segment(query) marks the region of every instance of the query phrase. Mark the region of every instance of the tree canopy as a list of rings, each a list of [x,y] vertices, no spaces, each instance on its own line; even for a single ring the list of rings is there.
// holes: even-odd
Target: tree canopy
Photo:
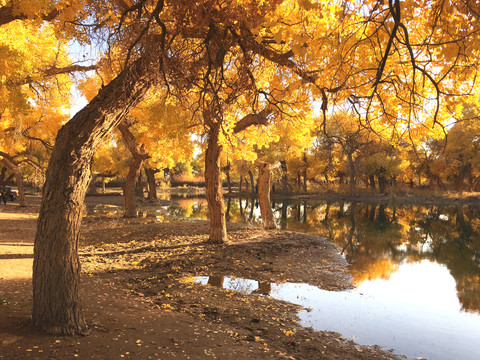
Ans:
[[[196,141],[204,147],[206,192],[211,218],[210,242],[228,242],[222,194],[222,155],[244,167],[246,161],[266,161],[282,163],[282,168],[302,172],[306,189],[307,178],[319,181],[307,168],[320,172],[325,179],[348,176],[352,193],[359,177],[374,186],[376,179],[382,189],[389,179],[423,177],[440,186],[452,179],[460,190],[468,177],[472,186],[479,177],[477,137],[478,120],[478,74],[480,43],[480,4],[466,0],[376,0],[372,1],[282,0],[204,0],[26,1],[0,0],[0,155],[21,181],[19,166],[22,161],[43,168],[34,158],[50,159],[47,167],[35,249],[34,278],[34,323],[48,331],[58,333],[83,333],[86,329],[78,296],[78,257],[76,253],[83,198],[91,178],[92,161],[97,150],[120,141],[111,134],[117,126],[133,158],[138,155],[155,167],[170,167],[177,161],[189,161]],[[71,88],[77,84],[88,98],[88,104],[68,121]],[[72,45],[94,47],[94,63],[71,58]],[[60,274],[62,287],[51,281]],[[51,253],[61,253],[52,264]],[[112,167],[107,161],[96,166]],[[81,76],[68,76],[80,72]]]

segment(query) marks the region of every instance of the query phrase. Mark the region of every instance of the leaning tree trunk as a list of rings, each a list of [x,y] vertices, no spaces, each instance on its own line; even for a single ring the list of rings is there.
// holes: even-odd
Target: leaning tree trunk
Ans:
[[[26,199],[23,178],[22,174],[17,164],[12,157],[5,153],[0,152],[0,156],[3,156],[2,162],[10,169],[14,175],[17,186],[19,203],[19,207],[27,207],[28,205]]]
[[[258,197],[261,215],[263,222],[263,227],[267,229],[275,229],[276,227],[272,209],[270,203],[270,164],[266,163],[259,164],[258,189]]]
[[[91,178],[90,167],[95,151],[109,133],[143,97],[154,82],[156,71],[149,65],[158,63],[141,58],[124,70],[112,81],[99,91],[98,95],[59,130],[46,173],[46,179],[43,189],[42,202],[38,219],[34,250],[33,277],[33,324],[44,331],[55,334],[85,334],[88,328],[83,315],[81,303],[79,296],[80,266],[78,254],[78,244],[83,204],[86,191]]]
[[[222,148],[219,144],[219,135],[220,127],[218,123],[213,123],[210,127],[207,147],[205,155],[205,173],[206,195],[210,213],[210,234],[209,241],[215,244],[223,244],[227,242],[227,236],[225,212],[223,201],[221,174],[220,159]]]

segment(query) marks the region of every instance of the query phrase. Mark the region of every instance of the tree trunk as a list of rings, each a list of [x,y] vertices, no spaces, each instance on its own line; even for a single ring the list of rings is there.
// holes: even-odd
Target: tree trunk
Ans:
[[[243,185],[243,176],[241,173],[239,181],[239,193],[243,192],[242,191]]]
[[[462,193],[464,189],[465,178],[471,173],[471,167],[467,165],[468,166],[463,166],[460,171],[455,177],[454,181],[455,189],[456,191]]]
[[[17,186],[19,203],[19,207],[27,207],[28,205],[26,199],[24,185],[23,180],[23,176],[17,164],[12,157],[5,153],[0,152],[0,156],[3,156],[2,162],[10,169],[14,175]]]
[[[141,169],[145,161],[149,156],[147,150],[143,144],[139,147],[133,134],[129,129],[130,125],[125,123],[118,124],[118,129],[126,146],[131,153],[133,158],[127,175],[124,187],[125,205],[125,210],[124,217],[128,218],[137,216],[136,205],[136,197],[138,193],[136,187],[137,178],[141,184]],[[140,185],[142,198],[143,196],[143,186]]]
[[[96,176],[92,176],[92,178],[88,186],[87,193],[89,195],[94,195],[98,194],[97,188],[96,188],[95,184]]]
[[[145,172],[147,180],[148,186],[148,201],[152,202],[156,202],[158,198],[157,197],[156,185],[155,176],[156,171],[153,169],[149,167],[145,167]]]
[[[305,202],[303,202],[303,223],[306,224],[307,222],[307,203]]]
[[[349,153],[347,156],[348,157],[348,161],[350,172],[350,192],[351,194],[355,194],[355,163],[354,163],[352,154]]]
[[[125,205],[125,210],[124,217],[128,218],[137,217],[136,202],[136,185],[139,174],[144,161],[145,160],[139,157],[134,157],[130,164],[129,171],[127,175],[124,187]]]
[[[254,212],[255,206],[255,202],[256,198],[252,195],[250,198],[251,206],[250,210],[249,221],[252,221],[253,219]]]
[[[306,192],[307,192],[307,170],[305,167],[303,175],[303,191]]]
[[[102,193],[105,194],[106,192],[106,185],[105,176],[102,176]]]
[[[139,170],[137,180],[135,184],[135,196],[143,199],[144,195],[144,186],[142,174],[141,170],[141,166]],[[142,165],[143,167],[143,163],[142,161]]]
[[[230,161],[227,161],[227,166],[225,168],[226,177],[228,189],[228,193],[231,193],[232,191],[231,183],[230,172]]]
[[[46,179],[43,189],[42,202],[38,219],[34,250],[33,277],[33,308],[32,319],[34,325],[44,331],[55,334],[85,334],[88,328],[83,315],[81,303],[78,292],[80,280],[80,265],[78,255],[78,243],[84,199],[91,176],[90,167],[95,151],[109,133],[122,119],[143,97],[154,82],[156,71],[146,59],[141,58],[124,70],[110,83],[99,91],[98,95],[59,130],[46,173]]]
[[[288,186],[288,177],[287,168],[287,164],[286,160],[282,160],[280,161],[281,165],[282,173],[282,178],[283,192],[287,195],[289,191]]]
[[[286,230],[287,226],[287,218],[288,208],[288,204],[287,200],[284,200],[282,204],[281,213],[281,228],[282,230]]]
[[[375,190],[376,188],[375,179],[374,175],[369,175],[368,179],[369,179],[371,189]]]
[[[218,123],[213,123],[209,130],[209,134],[207,147],[205,155],[205,173],[206,195],[210,213],[210,234],[209,241],[215,244],[224,244],[228,241],[226,226],[225,212],[223,200],[221,174],[220,159],[222,148],[219,144],[219,133],[220,127]]]
[[[378,175],[379,193],[384,193],[386,189],[387,185],[387,181],[385,175],[382,173]]]
[[[303,155],[304,168],[303,171],[303,191],[306,192],[307,192],[307,166],[308,164],[306,154],[305,152]]]
[[[254,178],[253,174],[251,170],[248,171],[248,172],[250,179],[251,188],[251,192],[252,194],[256,193],[255,189]]]
[[[0,173],[0,186],[1,186],[5,185],[5,178],[7,169],[6,167],[2,167]]]
[[[231,200],[230,196],[227,200],[226,215],[225,214],[226,218],[226,221],[230,221],[230,218],[231,214],[230,216],[231,204]]]
[[[263,222],[263,227],[266,229],[275,229],[276,226],[270,202],[270,164],[266,163],[259,164],[258,189],[258,196],[261,214]]]

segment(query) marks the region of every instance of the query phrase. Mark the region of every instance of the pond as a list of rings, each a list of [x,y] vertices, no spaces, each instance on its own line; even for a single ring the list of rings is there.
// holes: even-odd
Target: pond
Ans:
[[[339,246],[340,252],[348,261],[355,286],[355,290],[340,292],[326,291],[307,284],[270,284],[270,295],[309,308],[299,312],[301,323],[319,330],[336,331],[362,345],[378,345],[413,358],[442,359],[480,359],[480,226],[480,210],[466,207],[416,206],[391,206],[353,203],[330,203],[319,201],[278,201],[272,205],[279,228],[315,234],[326,237]],[[172,198],[176,205],[159,208],[146,216],[192,218],[205,220],[208,216],[208,208],[204,198]],[[228,221],[260,223],[260,211],[254,198],[226,199]]]

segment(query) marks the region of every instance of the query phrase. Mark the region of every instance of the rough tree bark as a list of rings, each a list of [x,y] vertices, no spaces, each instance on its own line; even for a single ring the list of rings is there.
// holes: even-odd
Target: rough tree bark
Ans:
[[[266,229],[275,229],[276,225],[271,206],[270,201],[270,191],[271,187],[270,182],[270,164],[266,163],[262,163],[258,165],[259,169],[258,184],[258,197],[261,215],[263,222],[263,227]]]
[[[143,143],[139,148],[138,146],[135,137],[129,129],[131,125],[123,122],[118,125],[119,130],[122,135],[122,139],[132,155],[132,160],[130,164],[129,171],[126,178],[124,190],[125,202],[125,212],[124,217],[137,217],[136,204],[136,183],[141,171],[144,161],[150,157]]]
[[[205,173],[206,195],[210,213],[210,242],[216,244],[222,244],[226,243],[227,239],[225,212],[223,200],[220,160],[222,148],[219,143],[219,139],[221,124],[215,116],[209,109],[205,109],[203,116],[205,123],[208,127],[208,138],[207,147],[205,155]],[[234,133],[240,132],[252,125],[266,124],[269,120],[274,111],[268,107],[258,113],[254,114],[250,114],[239,120],[234,127]],[[251,174],[252,186],[253,188],[253,174]]]
[[[25,194],[25,191],[23,181],[23,177],[21,172],[15,160],[9,155],[0,151],[0,156],[2,156],[2,162],[11,170],[14,175],[17,186],[18,193],[19,207],[26,207],[28,206]]]
[[[146,168],[145,166],[145,173],[147,178],[148,188],[148,201],[152,202],[156,202],[158,198],[157,197],[155,174],[158,170],[152,168],[147,166]]]
[[[55,334],[84,334],[89,330],[83,315],[79,294],[80,266],[78,255],[78,243],[82,210],[86,190],[91,179],[90,166],[95,151],[108,134],[143,97],[153,84],[157,73],[151,64],[159,64],[144,58],[140,58],[122,71],[116,78],[98,92],[97,96],[60,129],[48,166],[37,227],[34,249],[33,280],[33,310],[32,319],[34,325],[44,331]]]
[[[227,235],[225,213],[223,199],[221,175],[220,158],[222,148],[219,144],[219,138],[220,124],[217,122],[210,121],[209,135],[205,157],[205,172],[206,196],[210,213],[210,234],[209,241],[215,244],[224,244],[228,240]]]

